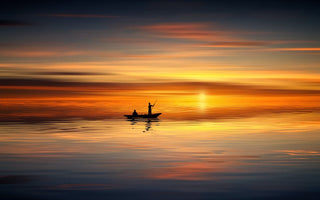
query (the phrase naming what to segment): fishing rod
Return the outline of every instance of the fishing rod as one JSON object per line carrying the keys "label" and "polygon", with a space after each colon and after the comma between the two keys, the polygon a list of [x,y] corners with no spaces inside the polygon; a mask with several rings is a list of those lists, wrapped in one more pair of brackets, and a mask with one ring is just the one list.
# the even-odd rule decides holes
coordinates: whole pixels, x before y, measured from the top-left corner
{"label": "fishing rod", "polygon": [[158,100],[156,100],[152,106],[156,106],[155,105],[157,101]]}

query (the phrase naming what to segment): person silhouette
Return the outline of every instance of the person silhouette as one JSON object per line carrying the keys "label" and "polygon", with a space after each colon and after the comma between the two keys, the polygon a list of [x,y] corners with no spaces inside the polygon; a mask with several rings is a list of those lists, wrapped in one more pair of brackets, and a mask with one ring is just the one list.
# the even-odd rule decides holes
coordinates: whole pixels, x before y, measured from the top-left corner
{"label": "person silhouette", "polygon": [[135,109],[132,115],[135,116],[139,115],[138,114]]}
{"label": "person silhouette", "polygon": [[149,101],[148,108],[148,114],[149,116],[152,115],[152,107],[155,105],[151,105],[151,103]]}

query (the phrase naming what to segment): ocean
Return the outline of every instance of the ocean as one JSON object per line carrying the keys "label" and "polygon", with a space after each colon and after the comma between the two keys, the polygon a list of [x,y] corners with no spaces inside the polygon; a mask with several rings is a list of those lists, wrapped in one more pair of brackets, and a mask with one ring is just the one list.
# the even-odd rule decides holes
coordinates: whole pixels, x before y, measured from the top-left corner
{"label": "ocean", "polygon": [[248,199],[317,199],[320,194],[320,128],[319,113],[292,113],[290,114],[275,114],[258,117],[202,120],[168,120],[167,119],[128,121],[124,119],[92,120],[79,120],[36,122],[32,123],[12,122],[0,123],[0,191],[2,200],[21,199],[78,199],[147,199],[157,200]]}

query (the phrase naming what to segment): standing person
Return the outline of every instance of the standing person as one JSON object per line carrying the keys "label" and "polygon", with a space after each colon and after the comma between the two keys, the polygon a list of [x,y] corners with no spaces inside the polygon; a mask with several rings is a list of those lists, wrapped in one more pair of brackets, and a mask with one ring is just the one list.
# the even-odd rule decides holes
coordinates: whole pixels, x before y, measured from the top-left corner
{"label": "standing person", "polygon": [[155,105],[151,105],[149,101],[148,110],[148,114],[149,116],[152,115],[152,107]]}

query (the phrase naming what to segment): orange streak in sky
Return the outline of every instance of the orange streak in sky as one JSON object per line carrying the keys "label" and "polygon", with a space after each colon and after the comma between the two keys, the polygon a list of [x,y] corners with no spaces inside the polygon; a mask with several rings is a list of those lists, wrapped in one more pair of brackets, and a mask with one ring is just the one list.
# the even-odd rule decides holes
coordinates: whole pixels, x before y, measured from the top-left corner
{"label": "orange streak in sky", "polygon": [[271,51],[320,51],[320,48],[316,47],[317,48],[280,48],[268,49]]}

